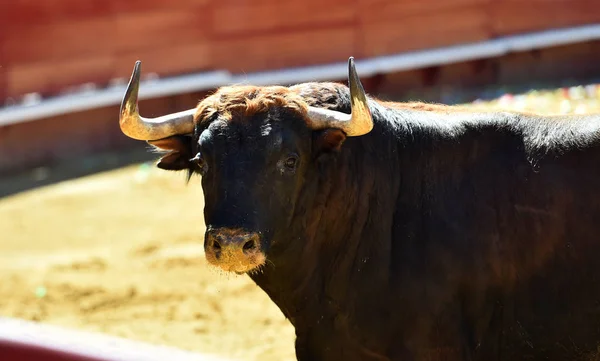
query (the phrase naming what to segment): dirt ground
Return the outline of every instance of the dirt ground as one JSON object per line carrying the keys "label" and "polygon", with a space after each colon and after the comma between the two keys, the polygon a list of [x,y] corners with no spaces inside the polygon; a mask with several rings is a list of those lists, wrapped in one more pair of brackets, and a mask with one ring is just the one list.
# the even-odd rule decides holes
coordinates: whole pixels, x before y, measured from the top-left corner
{"label": "dirt ground", "polygon": [[[165,172],[143,163],[34,189],[26,178],[0,179],[0,196],[26,190],[0,199],[0,315],[16,317],[86,330],[97,331],[138,340],[169,345],[200,352],[211,353],[239,360],[294,360],[293,328],[266,295],[246,277],[226,274],[208,266],[203,255],[203,203],[199,177],[185,186],[185,174]],[[474,108],[500,108],[547,113],[583,113],[600,111],[600,84],[591,86],[530,93],[523,96],[505,96],[494,102],[472,104]],[[34,170],[30,177],[47,180],[33,181],[34,186],[63,179],[67,172],[60,171],[48,174],[43,170]],[[113,164],[124,156],[119,155],[103,162]],[[89,164],[92,157],[84,157]]]}
{"label": "dirt ground", "polygon": [[0,315],[21,318],[90,331],[103,332],[132,339],[174,346],[199,352],[216,354],[239,360],[294,360],[293,329],[278,309],[258,287],[246,276],[227,275],[212,268],[205,261],[202,250],[204,226],[202,218],[203,202],[199,178],[194,178],[186,187],[183,174],[167,172],[142,164],[119,169],[43,187],[0,199]]}

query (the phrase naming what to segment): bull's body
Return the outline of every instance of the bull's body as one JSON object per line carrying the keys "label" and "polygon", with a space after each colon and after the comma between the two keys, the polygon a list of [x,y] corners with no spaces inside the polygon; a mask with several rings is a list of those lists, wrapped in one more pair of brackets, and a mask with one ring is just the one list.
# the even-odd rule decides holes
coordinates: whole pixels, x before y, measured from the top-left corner
{"label": "bull's body", "polygon": [[[205,244],[208,261],[225,269],[246,272],[269,295],[295,327],[297,356],[300,361],[416,360],[596,360],[600,336],[600,198],[596,189],[600,180],[600,116],[546,117],[502,112],[476,113],[456,107],[391,104],[368,100],[374,127],[345,140],[340,130],[317,128],[315,124],[330,124],[326,113],[307,118],[300,104],[350,113],[349,88],[329,83],[313,83],[289,88],[230,88],[200,103],[193,125],[187,119],[182,132],[194,132],[190,138],[175,136],[151,143],[170,152],[158,165],[167,169],[190,169],[201,173],[206,205],[204,213],[208,229]],[[152,123],[140,121],[137,114],[127,108],[122,119],[133,121],[141,138],[155,130]],[[123,103],[133,110],[133,100]],[[291,148],[299,155],[289,158]]]}
{"label": "bull's body", "polygon": [[[471,113],[446,107],[428,111],[410,107],[391,109],[371,101],[375,127],[368,135],[346,140],[336,165],[323,172],[315,194],[305,194],[322,200],[315,207],[295,216],[300,229],[308,218],[317,217],[307,238],[298,237],[300,230],[291,230],[285,244],[296,244],[298,249],[273,251],[269,258],[275,263],[253,277],[297,328],[298,360],[589,360],[596,352],[600,336],[600,199],[597,189],[600,182],[600,116],[549,118],[503,113]],[[339,88],[335,109],[349,112],[347,89]]]}

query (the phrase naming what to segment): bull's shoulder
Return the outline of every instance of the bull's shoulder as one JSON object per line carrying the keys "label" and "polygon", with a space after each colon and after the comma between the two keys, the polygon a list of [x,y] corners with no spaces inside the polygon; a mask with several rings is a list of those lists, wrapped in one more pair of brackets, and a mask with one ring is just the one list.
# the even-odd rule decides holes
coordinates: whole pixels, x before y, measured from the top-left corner
{"label": "bull's shoulder", "polygon": [[389,101],[375,100],[382,106],[390,109],[405,110],[416,110],[442,113],[442,114],[450,112],[474,112],[470,107],[462,105],[451,105],[435,103],[417,102],[393,102]]}
{"label": "bull's shoulder", "polygon": [[508,135],[510,139],[521,138],[525,148],[531,151],[551,152],[555,151],[562,152],[569,149],[584,148],[600,144],[600,114],[539,114],[497,109],[481,109],[474,107],[417,102],[377,102],[377,106],[381,106],[382,121],[401,124],[412,132],[420,132],[425,137],[431,138],[435,137],[450,138],[492,136],[496,139],[503,139],[494,135],[503,134]]}
{"label": "bull's shoulder", "polygon": [[[486,109],[464,105],[451,105],[423,102],[399,102],[385,101],[371,96],[369,102],[376,127],[394,130],[385,134],[398,134],[398,132],[408,132],[412,135],[421,130],[424,136],[429,137],[455,138],[463,136],[501,132],[522,138],[527,148],[544,150],[578,148],[598,144],[600,140],[600,114],[580,115],[551,115],[530,113],[501,109]],[[316,82],[296,85],[290,88],[302,97],[308,105],[322,107],[345,112],[350,112],[350,97],[348,87],[338,83]]]}

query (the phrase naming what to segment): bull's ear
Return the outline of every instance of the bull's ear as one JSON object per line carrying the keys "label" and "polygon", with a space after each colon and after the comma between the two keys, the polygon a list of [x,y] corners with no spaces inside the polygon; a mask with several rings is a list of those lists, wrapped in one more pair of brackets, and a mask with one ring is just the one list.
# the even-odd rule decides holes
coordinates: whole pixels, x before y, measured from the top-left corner
{"label": "bull's ear", "polygon": [[192,151],[192,136],[175,135],[170,137],[158,140],[148,141],[148,143],[154,147],[154,149],[160,153],[166,153],[160,159],[157,164],[158,168],[166,170],[177,170],[190,169],[191,165],[190,159],[193,158]]}
{"label": "bull's ear", "polygon": [[345,133],[341,130],[335,128],[331,128],[316,132],[314,144],[316,146],[315,151],[320,154],[325,153],[338,152],[346,139]]}

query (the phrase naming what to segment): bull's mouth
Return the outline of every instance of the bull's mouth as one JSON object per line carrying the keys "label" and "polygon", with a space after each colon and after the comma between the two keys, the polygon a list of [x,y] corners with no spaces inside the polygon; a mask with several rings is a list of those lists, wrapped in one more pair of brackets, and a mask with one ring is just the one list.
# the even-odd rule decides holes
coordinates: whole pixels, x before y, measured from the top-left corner
{"label": "bull's mouth", "polygon": [[208,263],[226,272],[232,272],[239,275],[247,273],[251,273],[260,269],[266,262],[266,255],[260,251],[249,254],[236,254],[226,253],[206,252],[206,258]]}

